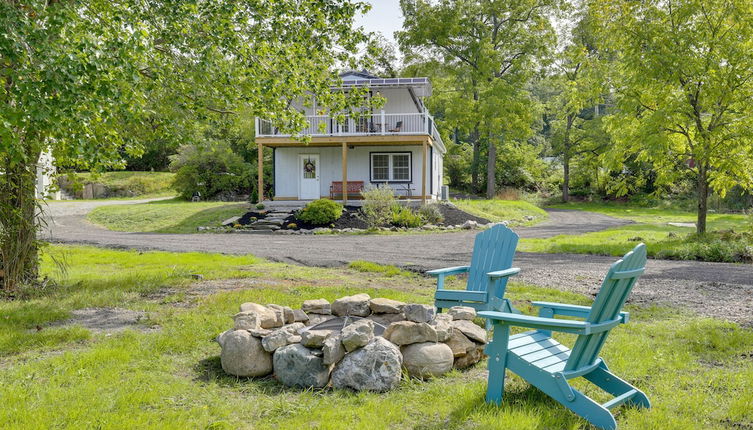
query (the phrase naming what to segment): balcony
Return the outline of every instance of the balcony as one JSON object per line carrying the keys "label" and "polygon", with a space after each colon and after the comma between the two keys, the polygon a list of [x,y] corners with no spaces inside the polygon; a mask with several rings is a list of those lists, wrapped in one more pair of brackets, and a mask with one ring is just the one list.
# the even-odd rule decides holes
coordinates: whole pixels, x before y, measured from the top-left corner
{"label": "balcony", "polygon": [[[436,128],[433,117],[427,113],[415,113],[389,114],[382,112],[378,114],[364,115],[357,117],[349,116],[339,120],[329,116],[306,116],[307,126],[298,134],[314,137],[349,136],[379,136],[402,135],[426,135],[431,136],[435,143],[444,147],[440,136]],[[293,137],[293,135],[282,133],[276,128],[270,120],[256,118],[257,137],[261,138],[270,137]]]}

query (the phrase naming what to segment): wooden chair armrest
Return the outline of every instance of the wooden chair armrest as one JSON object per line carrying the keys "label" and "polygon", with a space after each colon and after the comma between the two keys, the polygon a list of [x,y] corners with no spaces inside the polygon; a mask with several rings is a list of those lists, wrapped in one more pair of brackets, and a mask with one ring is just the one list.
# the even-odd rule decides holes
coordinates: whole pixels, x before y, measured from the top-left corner
{"label": "wooden chair armrest", "polygon": [[499,271],[489,272],[485,275],[491,279],[496,279],[508,277],[516,275],[520,272],[520,268],[511,268],[509,269],[501,270]]}
{"label": "wooden chair armrest", "polygon": [[[582,318],[587,318],[591,310],[591,307],[587,306],[574,305],[550,302],[533,301],[531,305],[541,308],[540,315],[545,312],[549,308],[552,312],[551,316],[558,315]],[[624,312],[620,312],[619,317],[622,323],[627,323],[629,319],[629,312]],[[548,316],[550,315],[546,314],[544,315]]]}
{"label": "wooden chair armrest", "polygon": [[444,276],[463,273],[470,271],[470,266],[455,266],[457,267],[452,267],[427,271],[426,273],[431,276],[437,276],[444,275]]}
{"label": "wooden chair armrest", "polygon": [[578,334],[590,334],[590,324],[582,321],[565,320],[537,317],[525,315],[492,311],[483,311],[478,313],[478,316],[489,319],[495,322],[500,322],[507,325],[544,330],[550,330]]}

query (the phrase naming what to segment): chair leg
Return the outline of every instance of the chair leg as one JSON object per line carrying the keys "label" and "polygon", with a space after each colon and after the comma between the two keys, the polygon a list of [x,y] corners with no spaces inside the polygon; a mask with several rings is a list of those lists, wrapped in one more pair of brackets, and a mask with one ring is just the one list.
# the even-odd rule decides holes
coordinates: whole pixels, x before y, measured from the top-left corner
{"label": "chair leg", "polygon": [[486,352],[488,356],[488,368],[489,372],[488,379],[488,385],[486,397],[486,401],[490,403],[500,404],[503,398],[508,346],[510,327],[505,324],[494,324],[494,332],[492,342],[487,345]]}
{"label": "chair leg", "polygon": [[600,366],[590,373],[582,376],[587,380],[596,385],[605,391],[616,397],[633,390],[637,392],[628,400],[624,403],[640,408],[651,408],[649,398],[641,391],[626,381],[611,373],[603,361]]}
{"label": "chair leg", "polygon": [[538,379],[529,380],[528,378],[524,378],[545,393],[576,414],[588,421],[593,425],[599,428],[609,430],[615,430],[617,427],[616,421],[610,411],[601,405],[570,386],[573,395],[572,400],[568,400],[559,385],[555,382],[553,378],[548,378],[544,380]]}

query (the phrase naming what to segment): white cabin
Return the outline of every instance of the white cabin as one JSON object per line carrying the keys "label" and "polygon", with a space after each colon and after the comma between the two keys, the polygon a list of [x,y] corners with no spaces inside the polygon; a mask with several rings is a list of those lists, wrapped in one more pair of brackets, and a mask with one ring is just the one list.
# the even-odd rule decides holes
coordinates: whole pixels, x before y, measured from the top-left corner
{"label": "white cabin", "polygon": [[[311,141],[306,145],[290,135],[280,133],[268,120],[256,118],[256,141],[259,148],[272,147],[274,152],[274,186],[272,199],[278,201],[306,201],[325,197],[341,200],[345,203],[350,199],[360,199],[359,189],[371,185],[386,185],[392,187],[400,198],[425,201],[439,199],[443,179],[443,157],[446,151],[433,119],[423,101],[431,95],[431,85],[428,78],[381,78],[362,72],[347,72],[341,75],[343,85],[332,90],[339,91],[358,86],[368,88],[370,97],[378,95],[386,100],[380,111],[367,112],[356,118],[348,117],[341,121],[325,115],[315,115],[317,107],[298,107],[306,115],[309,125],[301,134],[311,136]],[[264,189],[259,177],[259,189]]]}

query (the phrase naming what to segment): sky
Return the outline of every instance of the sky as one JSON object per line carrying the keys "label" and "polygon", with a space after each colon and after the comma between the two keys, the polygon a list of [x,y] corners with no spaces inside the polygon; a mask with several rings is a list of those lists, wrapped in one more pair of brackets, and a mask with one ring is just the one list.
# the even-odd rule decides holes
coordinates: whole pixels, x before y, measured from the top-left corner
{"label": "sky", "polygon": [[399,4],[399,0],[369,0],[368,3],[372,4],[372,9],[365,15],[356,18],[356,25],[362,26],[368,31],[380,32],[392,42],[394,42],[393,32],[401,29],[402,25],[403,19]]}

